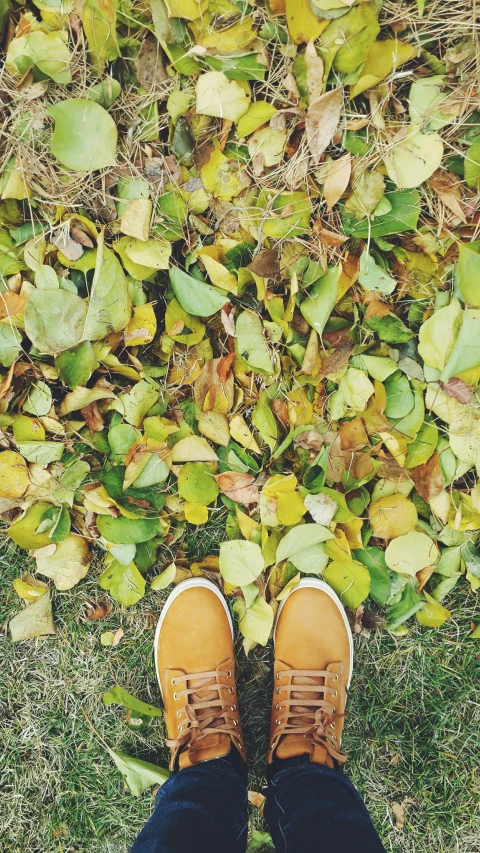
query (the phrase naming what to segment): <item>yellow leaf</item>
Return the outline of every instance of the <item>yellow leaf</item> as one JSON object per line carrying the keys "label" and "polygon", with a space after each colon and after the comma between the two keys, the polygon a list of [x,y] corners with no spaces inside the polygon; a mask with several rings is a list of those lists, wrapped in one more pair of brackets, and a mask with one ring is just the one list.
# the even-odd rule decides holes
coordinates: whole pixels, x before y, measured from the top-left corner
{"label": "yellow leaf", "polygon": [[329,558],[335,561],[345,562],[346,559],[351,560],[351,552],[347,537],[343,529],[337,528],[334,533],[334,539],[331,539],[325,542],[325,552]]}
{"label": "yellow leaf", "polygon": [[288,494],[282,493],[277,495],[277,514],[280,524],[291,526],[299,523],[307,511],[299,492],[295,491],[294,493]]}
{"label": "yellow leaf", "polygon": [[165,0],[165,4],[167,8],[168,16],[172,18],[183,18],[187,20],[196,20],[208,9],[208,0]]}
{"label": "yellow leaf", "polygon": [[228,420],[225,414],[212,410],[199,413],[198,420],[198,428],[200,433],[206,438],[215,443],[226,447],[230,439],[230,434]]}
{"label": "yellow leaf", "polygon": [[288,393],[286,399],[289,419],[292,426],[294,427],[311,424],[313,415],[313,408],[312,404],[308,399],[306,392],[303,388],[298,388]]}
{"label": "yellow leaf", "polygon": [[374,42],[366,61],[363,66],[358,81],[350,87],[350,95],[352,99],[366,90],[373,88],[383,79],[394,70],[417,55],[419,51],[415,46],[401,42],[396,39],[387,39]]}
{"label": "yellow leaf", "polygon": [[232,273],[230,273],[226,267],[210,256],[206,253],[200,252],[199,255],[203,263],[212,284],[222,289],[236,293],[237,293],[238,286],[237,277]]}
{"label": "yellow leaf", "polygon": [[231,437],[249,451],[257,454],[261,454],[261,451],[250,429],[241,415],[234,415],[230,422],[230,431]]}
{"label": "yellow leaf", "polygon": [[192,461],[216,461],[218,458],[216,453],[210,446],[204,437],[192,435],[182,439],[173,446],[171,453],[171,459],[172,463],[182,463]]}
{"label": "yellow leaf", "polygon": [[286,16],[288,28],[291,38],[296,44],[307,43],[311,40],[315,41],[327,27],[330,22],[329,20],[320,20],[312,11],[308,0],[286,0]]}
{"label": "yellow leaf", "polygon": [[147,304],[135,307],[133,316],[125,330],[124,335],[125,346],[136,346],[148,344],[152,341],[155,335],[157,327],[155,313],[152,304],[148,303]]}
{"label": "yellow leaf", "polygon": [[0,453],[0,497],[13,500],[19,498],[24,494],[30,483],[27,464],[21,455],[15,451],[5,450]]}
{"label": "yellow leaf", "polygon": [[360,518],[355,518],[342,524],[342,527],[345,533],[350,548],[355,549],[362,549],[364,548],[361,536],[361,531],[363,524],[363,520]]}
{"label": "yellow leaf", "polygon": [[[246,112],[250,103],[250,96],[237,81],[228,79],[222,71],[210,71],[200,75],[197,81],[196,90],[197,99],[196,110],[197,114],[220,118],[235,122]],[[247,87],[249,93],[248,83]]]}
{"label": "yellow leaf", "polygon": [[262,489],[262,494],[273,497],[282,494],[291,494],[296,490],[297,484],[297,479],[293,473],[288,475],[276,474],[269,478]]}
{"label": "yellow leaf", "polygon": [[405,464],[407,456],[408,446],[404,437],[397,433],[395,435],[386,431],[384,432],[378,432],[388,450],[394,458],[398,465],[403,468]]}
{"label": "yellow leaf", "polygon": [[228,160],[220,150],[215,149],[211,154],[207,163],[201,168],[200,172],[203,185],[206,191],[216,198],[225,201],[229,201],[233,198],[239,195],[242,190],[249,184],[249,180],[245,174],[245,170],[239,168],[238,163]]}
{"label": "yellow leaf", "polygon": [[13,581],[13,587],[18,596],[24,600],[30,602],[35,600],[45,594],[48,589],[47,585],[40,581],[35,579],[28,575],[26,575],[21,578],[15,578]]}
{"label": "yellow leaf", "polygon": [[184,511],[187,522],[197,525],[205,524],[208,520],[208,510],[206,506],[185,502],[184,507]]}
{"label": "yellow leaf", "polygon": [[144,198],[140,199],[135,199],[130,202],[127,209],[121,218],[120,227],[121,232],[126,235],[146,242],[149,237],[151,216],[152,214],[152,203],[150,199]]}
{"label": "yellow leaf", "polygon": [[391,539],[408,533],[418,525],[418,515],[414,504],[400,493],[389,496],[382,497],[369,505],[369,517],[374,536],[383,539]]}
{"label": "yellow leaf", "polygon": [[252,532],[259,528],[259,524],[255,520],[251,518],[238,507],[238,504],[235,508],[237,522],[243,537],[247,540],[251,540],[250,539]]}
{"label": "yellow leaf", "polygon": [[432,628],[441,626],[451,616],[451,612],[438,602],[424,590],[424,595],[427,601],[426,605],[416,612],[417,621],[423,626]]}

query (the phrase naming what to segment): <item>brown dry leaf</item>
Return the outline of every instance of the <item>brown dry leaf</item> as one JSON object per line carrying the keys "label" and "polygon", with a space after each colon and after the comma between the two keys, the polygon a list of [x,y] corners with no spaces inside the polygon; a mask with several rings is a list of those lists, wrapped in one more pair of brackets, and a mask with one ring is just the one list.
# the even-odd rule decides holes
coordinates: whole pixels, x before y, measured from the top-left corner
{"label": "brown dry leaf", "polygon": [[329,353],[322,363],[322,367],[320,372],[320,376],[328,376],[336,373],[347,366],[353,349],[353,342],[343,340],[335,348],[335,350],[328,350]]}
{"label": "brown dry leaf", "polygon": [[24,313],[27,303],[27,299],[9,290],[0,294],[0,320],[16,315]]}
{"label": "brown dry leaf", "polygon": [[265,796],[260,793],[255,791],[249,790],[248,793],[248,802],[253,806],[258,809],[262,809],[265,802]]}
{"label": "brown dry leaf", "polygon": [[329,164],[328,174],[324,184],[323,192],[327,205],[329,212],[339,200],[347,188],[350,180],[351,172],[351,155],[348,153]]}
{"label": "brown dry leaf", "polygon": [[271,278],[275,278],[279,275],[280,268],[278,250],[274,249],[264,249],[259,252],[247,266],[246,268],[260,277]]}
{"label": "brown dry leaf", "polygon": [[73,225],[70,230],[70,235],[73,240],[78,243],[87,248],[94,248],[94,243],[89,235],[83,230],[80,227]]}
{"label": "brown dry leaf", "polygon": [[123,627],[119,627],[115,633],[112,642],[112,647],[116,647],[119,644],[125,633]]}
{"label": "brown dry leaf", "polygon": [[427,582],[432,575],[435,571],[435,566],[429,566],[420,570],[416,575],[417,580],[418,584],[417,591],[419,593],[423,590]]}
{"label": "brown dry leaf", "polygon": [[[197,378],[194,385],[195,401],[203,411],[213,410],[225,414],[232,408],[234,400],[234,378],[231,369],[231,357],[229,356],[224,359],[209,359],[203,366],[201,375]],[[222,381],[219,372],[219,368],[226,378]],[[230,357],[230,363],[227,370],[228,359]],[[219,364],[223,361],[222,367]]]}
{"label": "brown dry leaf", "polygon": [[271,403],[272,410],[283,426],[288,427],[289,425],[288,407],[284,398],[275,398]]}
{"label": "brown dry leaf", "polygon": [[329,442],[327,439],[328,433],[323,437],[325,442],[330,444],[330,449],[327,468],[327,479],[335,483],[342,482],[343,473],[347,466],[346,463],[346,453],[341,449],[340,438],[340,433],[333,433],[328,437],[332,436]]}
{"label": "brown dry leaf", "polygon": [[450,397],[452,397],[462,404],[467,404],[472,402],[473,398],[473,392],[471,387],[463,380],[457,377],[453,377],[448,380],[448,383],[439,382],[439,384],[442,390]]}
{"label": "brown dry leaf", "polygon": [[338,126],[340,119],[341,109],[343,101],[343,88],[337,88],[326,93],[312,102],[308,110],[305,122],[305,129],[308,146],[314,163],[318,163],[321,156],[329,145]]}
{"label": "brown dry leaf", "polygon": [[13,377],[14,373],[14,369],[15,363],[12,363],[7,373],[0,382],[0,399],[2,399],[7,393],[10,387]]}
{"label": "brown dry leaf", "polygon": [[96,602],[88,597],[85,601],[86,613],[87,620],[98,621],[107,617],[113,608],[112,604],[107,605],[106,603],[102,601]]}
{"label": "brown dry leaf", "polygon": [[[147,91],[160,86],[165,82],[169,80],[168,76],[163,65],[160,46],[156,39],[150,38],[146,38],[143,42],[137,57],[136,64],[137,76],[140,83]],[[165,88],[165,97],[167,97],[167,92]]]}
{"label": "brown dry leaf", "polygon": [[405,821],[405,805],[402,803],[393,802],[391,807],[393,815],[395,819],[395,829],[403,829]]}
{"label": "brown dry leaf", "polygon": [[233,310],[229,311],[224,308],[221,311],[221,321],[224,329],[227,335],[234,337],[235,335],[235,323]]}
{"label": "brown dry leaf", "polygon": [[253,475],[234,472],[226,472],[215,476],[216,480],[221,492],[232,500],[243,504],[258,503],[259,497],[259,492],[258,488],[254,483],[255,479]]}
{"label": "brown dry leaf", "polygon": [[295,447],[300,447],[311,451],[315,453],[319,452],[323,445],[323,437],[317,430],[305,430],[295,439],[294,443]]}
{"label": "brown dry leaf", "polygon": [[74,262],[78,260],[83,254],[84,250],[80,242],[72,239],[71,235],[64,232],[60,232],[52,237],[52,242],[56,247],[69,261]]}
{"label": "brown dry leaf", "polygon": [[444,478],[440,463],[439,455],[436,451],[427,462],[410,470],[409,472],[418,493],[423,499],[429,503],[431,499],[437,496],[444,489]]}
{"label": "brown dry leaf", "polygon": [[99,409],[96,400],[80,410],[83,418],[84,418],[88,428],[92,432],[101,432],[104,426],[104,421]]}
{"label": "brown dry leaf", "polygon": [[464,211],[461,205],[462,198],[460,188],[461,180],[451,172],[447,170],[437,169],[427,182],[436,194],[442,203],[452,211],[461,221],[465,223],[466,219]]}
{"label": "brown dry leaf", "polygon": [[315,46],[314,41],[309,41],[304,52],[306,67],[307,86],[309,94],[309,103],[311,104],[321,97],[323,88],[324,64],[322,59],[317,53]]}
{"label": "brown dry leaf", "polygon": [[369,444],[367,433],[360,417],[356,417],[351,421],[346,421],[340,425],[340,441],[341,449],[353,451],[361,449]]}
{"label": "brown dry leaf", "polygon": [[384,415],[387,403],[385,388],[381,382],[375,379],[374,384],[375,392],[369,399],[367,407],[361,416],[367,432],[370,435],[386,430],[390,430],[391,428],[389,423]]}
{"label": "brown dry leaf", "polygon": [[332,247],[336,247],[342,245],[348,238],[348,237],[333,231],[320,227],[318,231],[318,235],[321,241],[325,246]]}
{"label": "brown dry leaf", "polygon": [[364,304],[367,304],[367,309],[365,313],[365,320],[371,319],[373,317],[383,317],[388,315],[391,311],[391,307],[378,298],[372,290],[364,296]]}

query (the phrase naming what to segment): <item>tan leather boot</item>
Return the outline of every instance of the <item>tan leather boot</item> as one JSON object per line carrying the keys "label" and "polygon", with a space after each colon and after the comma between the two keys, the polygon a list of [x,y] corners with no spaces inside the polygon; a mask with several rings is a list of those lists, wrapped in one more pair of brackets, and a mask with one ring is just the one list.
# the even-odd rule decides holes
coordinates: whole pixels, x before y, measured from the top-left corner
{"label": "tan leather boot", "polygon": [[244,762],[246,758],[238,710],[236,686],[232,623],[227,605],[218,588],[205,578],[194,578],[179,584],[169,596],[162,611],[156,630],[154,649],[157,675],[164,703],[168,745],[171,753],[170,768],[184,768],[205,761],[227,755],[233,742]]}
{"label": "tan leather boot", "polygon": [[304,577],[281,604],[278,612],[274,638],[275,647],[274,686],[268,759],[270,764],[274,758],[284,759],[308,753],[311,761],[333,767],[347,759],[340,751],[347,688],[350,682],[353,660],[353,645],[351,632],[343,606],[334,592],[324,581]]}

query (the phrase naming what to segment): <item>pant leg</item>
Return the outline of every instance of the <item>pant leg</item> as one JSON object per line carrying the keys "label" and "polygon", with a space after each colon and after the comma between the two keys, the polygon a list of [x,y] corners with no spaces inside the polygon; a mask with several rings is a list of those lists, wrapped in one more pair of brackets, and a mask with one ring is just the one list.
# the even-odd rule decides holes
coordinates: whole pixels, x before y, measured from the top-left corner
{"label": "pant leg", "polygon": [[138,836],[130,853],[192,853],[196,850],[211,853],[245,853],[247,844],[248,821],[247,792],[243,779],[228,759],[215,759],[175,772],[157,793],[155,809],[150,819]]}
{"label": "pant leg", "polygon": [[265,809],[265,817],[268,822],[277,853],[385,853],[384,848],[372,824],[365,806],[353,785],[342,772],[306,761],[302,757],[277,762],[269,786]]}

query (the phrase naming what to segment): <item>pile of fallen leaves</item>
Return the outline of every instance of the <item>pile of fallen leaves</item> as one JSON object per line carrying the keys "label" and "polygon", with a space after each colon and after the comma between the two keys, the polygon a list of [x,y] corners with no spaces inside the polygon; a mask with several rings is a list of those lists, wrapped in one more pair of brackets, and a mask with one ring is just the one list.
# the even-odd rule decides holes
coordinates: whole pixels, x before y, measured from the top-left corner
{"label": "pile of fallen leaves", "polygon": [[[0,82],[4,120],[0,165],[0,513],[11,541],[34,555],[37,573],[16,578],[14,588],[27,605],[9,624],[14,641],[54,631],[48,578],[60,591],[74,588],[88,572],[94,547],[101,551],[104,565],[97,583],[122,607],[138,603],[148,584],[159,590],[194,574],[217,578],[232,600],[247,651],[268,641],[278,603],[304,574],[323,577],[354,612],[370,597],[384,609],[388,630],[402,634],[410,617],[431,628],[449,619],[448,596],[459,581],[480,588],[480,407],[480,123],[474,2],[347,0],[114,0],[0,0],[5,63]],[[226,525],[220,554],[188,563],[181,545],[186,531],[214,523]]]}

